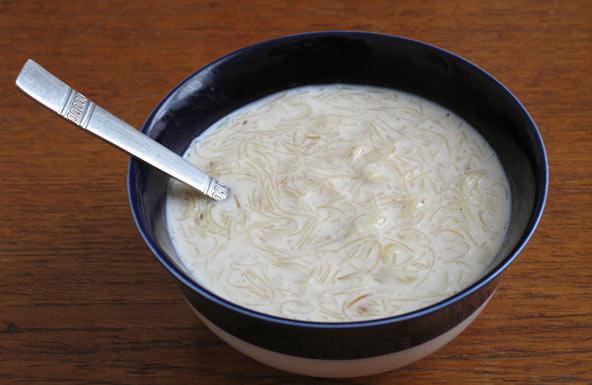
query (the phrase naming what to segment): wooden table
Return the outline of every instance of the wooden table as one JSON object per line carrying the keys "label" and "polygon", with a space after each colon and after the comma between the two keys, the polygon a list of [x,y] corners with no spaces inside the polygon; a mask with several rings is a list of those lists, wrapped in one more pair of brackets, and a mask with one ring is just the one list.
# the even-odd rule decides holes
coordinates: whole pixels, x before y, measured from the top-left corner
{"label": "wooden table", "polygon": [[[588,1],[458,2],[427,1],[363,2],[188,1],[48,2],[47,1],[0,1],[0,136],[0,294],[0,384],[329,384],[592,384],[592,115],[592,3]],[[133,125],[139,126],[164,93],[189,73],[221,55],[262,39],[295,32],[328,29],[371,30],[413,37],[456,52],[490,71],[521,99],[541,128],[549,153],[552,187],[543,221],[527,248],[505,274],[500,288],[483,315],[455,341],[433,355],[404,369],[368,378],[328,381],[294,376],[260,365],[221,342],[196,319],[184,302],[174,280],[149,253],[134,226],[128,206],[125,182],[127,157],[66,124],[18,92],[13,81],[26,58],[33,58]]]}

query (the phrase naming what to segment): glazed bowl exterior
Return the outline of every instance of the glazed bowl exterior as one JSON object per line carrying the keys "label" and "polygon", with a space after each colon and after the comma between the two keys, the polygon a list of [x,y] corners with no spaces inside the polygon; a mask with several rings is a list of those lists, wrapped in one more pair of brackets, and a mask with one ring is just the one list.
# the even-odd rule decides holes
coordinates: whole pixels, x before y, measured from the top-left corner
{"label": "glazed bowl exterior", "polygon": [[244,353],[264,363],[284,370],[312,376],[347,377],[373,374],[406,365],[438,349],[464,330],[480,313],[496,289],[500,275],[517,256],[532,234],[543,211],[548,185],[548,168],[544,146],[537,127],[521,103],[500,83],[485,71],[457,55],[427,44],[400,37],[366,32],[328,31],[287,36],[266,41],[238,50],[211,63],[191,75],[171,91],[154,110],[142,127],[142,131],[180,155],[188,148],[192,140],[220,118],[249,103],[276,92],[304,85],[340,83],[387,87],[417,94],[450,109],[474,126],[496,151],[508,177],[512,194],[510,226],[504,243],[486,274],[470,286],[441,302],[407,314],[364,322],[324,323],[290,320],[259,313],[232,303],[212,293],[190,277],[183,267],[166,230],[165,205],[168,177],[135,159],[130,160],[128,180],[130,206],[138,229],[154,255],[177,279],[188,303],[207,326],[223,339]]}

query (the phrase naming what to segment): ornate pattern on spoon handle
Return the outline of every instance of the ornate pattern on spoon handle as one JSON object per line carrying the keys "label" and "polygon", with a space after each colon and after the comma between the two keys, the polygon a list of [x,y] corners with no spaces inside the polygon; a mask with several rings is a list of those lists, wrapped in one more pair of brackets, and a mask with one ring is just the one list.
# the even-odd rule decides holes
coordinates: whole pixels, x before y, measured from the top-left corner
{"label": "ornate pattern on spoon handle", "polygon": [[70,88],[68,96],[64,105],[60,113],[63,117],[86,129],[93,113],[96,105],[82,94]]}

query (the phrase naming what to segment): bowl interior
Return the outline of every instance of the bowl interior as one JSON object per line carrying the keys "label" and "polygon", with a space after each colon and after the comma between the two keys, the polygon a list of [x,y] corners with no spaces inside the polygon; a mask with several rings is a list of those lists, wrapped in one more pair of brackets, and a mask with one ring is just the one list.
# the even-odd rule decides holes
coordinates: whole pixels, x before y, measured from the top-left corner
{"label": "bowl interior", "polygon": [[[142,128],[145,133],[179,154],[183,154],[193,139],[222,117],[246,104],[273,93],[298,86],[335,83],[362,84],[393,88],[417,94],[447,107],[465,119],[480,132],[496,151],[508,177],[512,196],[512,211],[510,224],[505,242],[490,267],[490,273],[513,259],[533,231],[542,210],[546,192],[546,158],[539,134],[528,114],[517,100],[507,90],[488,74],[461,58],[443,50],[411,40],[381,34],[345,32],[326,32],[290,36],[272,40],[239,50],[216,61],[193,74],[178,86],[160,103]],[[176,269],[184,271],[166,230],[164,205],[168,181],[167,176],[137,161],[131,160],[129,177],[131,205],[143,234],[160,258],[172,262]]]}

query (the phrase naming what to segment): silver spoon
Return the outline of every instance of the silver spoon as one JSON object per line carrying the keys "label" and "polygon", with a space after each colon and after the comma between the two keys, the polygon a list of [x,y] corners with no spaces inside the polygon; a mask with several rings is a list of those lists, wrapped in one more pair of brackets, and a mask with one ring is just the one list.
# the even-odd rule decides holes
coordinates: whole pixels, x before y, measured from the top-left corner
{"label": "silver spoon", "polygon": [[225,200],[229,193],[229,188],[220,182],[209,176],[175,153],[140,132],[73,89],[32,60],[28,59],[16,80],[16,86],[38,102],[81,128],[86,130],[112,144],[116,147],[164,172],[174,178],[196,189],[219,202]]}

